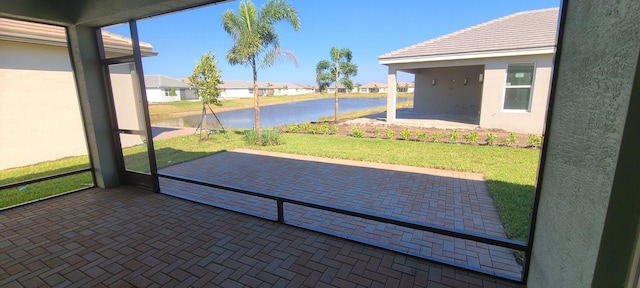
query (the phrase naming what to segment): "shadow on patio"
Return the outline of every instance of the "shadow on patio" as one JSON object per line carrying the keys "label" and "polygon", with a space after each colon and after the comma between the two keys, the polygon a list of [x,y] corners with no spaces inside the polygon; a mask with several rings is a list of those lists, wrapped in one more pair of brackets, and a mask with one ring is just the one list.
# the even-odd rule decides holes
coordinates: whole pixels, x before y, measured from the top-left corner
{"label": "shadow on patio", "polygon": [[0,287],[68,286],[73,287],[106,286],[111,287],[169,287],[173,286],[258,287],[295,287],[324,285],[338,287],[365,286],[369,287],[454,286],[513,287],[513,283],[487,276],[450,267],[333,237],[159,194],[133,187],[122,186],[114,189],[95,188],[0,212]]}

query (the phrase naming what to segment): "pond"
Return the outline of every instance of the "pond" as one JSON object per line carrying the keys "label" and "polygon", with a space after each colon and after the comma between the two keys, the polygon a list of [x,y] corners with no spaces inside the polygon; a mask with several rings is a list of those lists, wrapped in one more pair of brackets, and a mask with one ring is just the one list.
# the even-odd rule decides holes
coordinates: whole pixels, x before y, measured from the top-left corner
{"label": "pond", "polygon": [[[334,115],[334,98],[324,98],[318,99],[260,107],[262,127],[273,127],[288,124],[296,124],[311,121],[316,121],[321,117],[330,116]],[[254,108],[237,110],[216,113],[225,128],[252,128],[254,124]],[[382,106],[386,106],[386,98],[346,98],[339,100],[339,108],[341,113],[373,108]],[[191,115],[182,117],[152,121],[152,126],[191,127],[198,127],[201,120],[201,115]],[[207,123],[210,129],[218,129],[218,123],[208,110]],[[412,98],[398,98],[398,102],[402,102],[412,100]],[[212,106],[215,112],[216,107]]]}

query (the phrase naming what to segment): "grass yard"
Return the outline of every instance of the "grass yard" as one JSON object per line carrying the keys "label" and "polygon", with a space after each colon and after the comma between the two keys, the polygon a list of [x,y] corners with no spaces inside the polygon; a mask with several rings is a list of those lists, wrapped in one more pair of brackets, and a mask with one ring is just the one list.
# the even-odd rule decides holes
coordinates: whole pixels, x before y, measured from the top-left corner
{"label": "grass yard", "polygon": [[[0,208],[44,198],[93,185],[92,177],[90,172],[86,172],[59,178],[30,184],[15,188],[0,190]],[[89,160],[87,156],[76,156],[54,161],[46,162],[34,165],[4,170],[0,171],[0,185],[4,185],[37,178],[53,175],[85,168],[89,167]]]}
{"label": "grass yard", "polygon": [[[536,176],[539,164],[539,150],[487,146],[447,144],[381,139],[344,137],[321,135],[297,134],[283,134],[284,145],[267,147],[255,146],[248,147],[242,140],[242,131],[230,131],[230,140],[220,135],[212,135],[213,140],[200,142],[198,135],[188,135],[155,142],[158,168],[165,167],[239,147],[333,158],[356,160],[483,173],[509,238],[525,241],[528,232],[529,218]],[[6,184],[29,178],[41,177],[49,171],[61,172],[86,167],[88,161],[86,157],[74,157],[20,168],[5,170],[0,173],[0,184]],[[91,182],[90,175],[75,175],[81,178],[61,182],[73,182],[77,186],[67,187],[60,183],[41,183],[29,185],[29,189],[18,192],[17,188],[0,191],[0,208],[30,200],[23,195],[51,195],[62,189],[66,191],[76,189]],[[145,171],[148,164],[144,160],[146,146],[138,146],[125,149],[125,154],[132,170]],[[45,192],[37,194],[39,190]]]}

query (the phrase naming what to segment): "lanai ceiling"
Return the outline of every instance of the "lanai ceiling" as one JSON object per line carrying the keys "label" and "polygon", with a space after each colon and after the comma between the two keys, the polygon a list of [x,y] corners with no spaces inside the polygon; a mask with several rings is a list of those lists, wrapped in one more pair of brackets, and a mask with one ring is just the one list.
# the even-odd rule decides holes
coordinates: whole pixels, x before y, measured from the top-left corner
{"label": "lanai ceiling", "polygon": [[107,0],[19,0],[0,0],[0,17],[4,17],[66,26],[75,25],[80,25],[94,27],[101,27],[124,22],[133,19],[139,19],[192,8],[202,6],[224,2],[229,2],[233,0]]}

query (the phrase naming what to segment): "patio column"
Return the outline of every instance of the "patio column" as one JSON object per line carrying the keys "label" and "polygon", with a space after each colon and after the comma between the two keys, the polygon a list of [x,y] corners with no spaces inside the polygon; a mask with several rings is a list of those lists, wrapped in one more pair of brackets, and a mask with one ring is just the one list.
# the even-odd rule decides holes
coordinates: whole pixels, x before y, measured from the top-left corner
{"label": "patio column", "polygon": [[387,99],[387,109],[386,120],[389,124],[395,122],[396,118],[396,95],[397,71],[394,67],[390,66],[388,68]]}
{"label": "patio column", "polygon": [[67,29],[68,47],[74,73],[79,100],[89,153],[96,180],[96,185],[103,188],[113,187],[119,185],[118,171],[116,159],[116,153],[113,143],[113,135],[107,100],[108,96],[104,85],[98,45],[98,40],[95,28],[83,26],[69,26]]}

